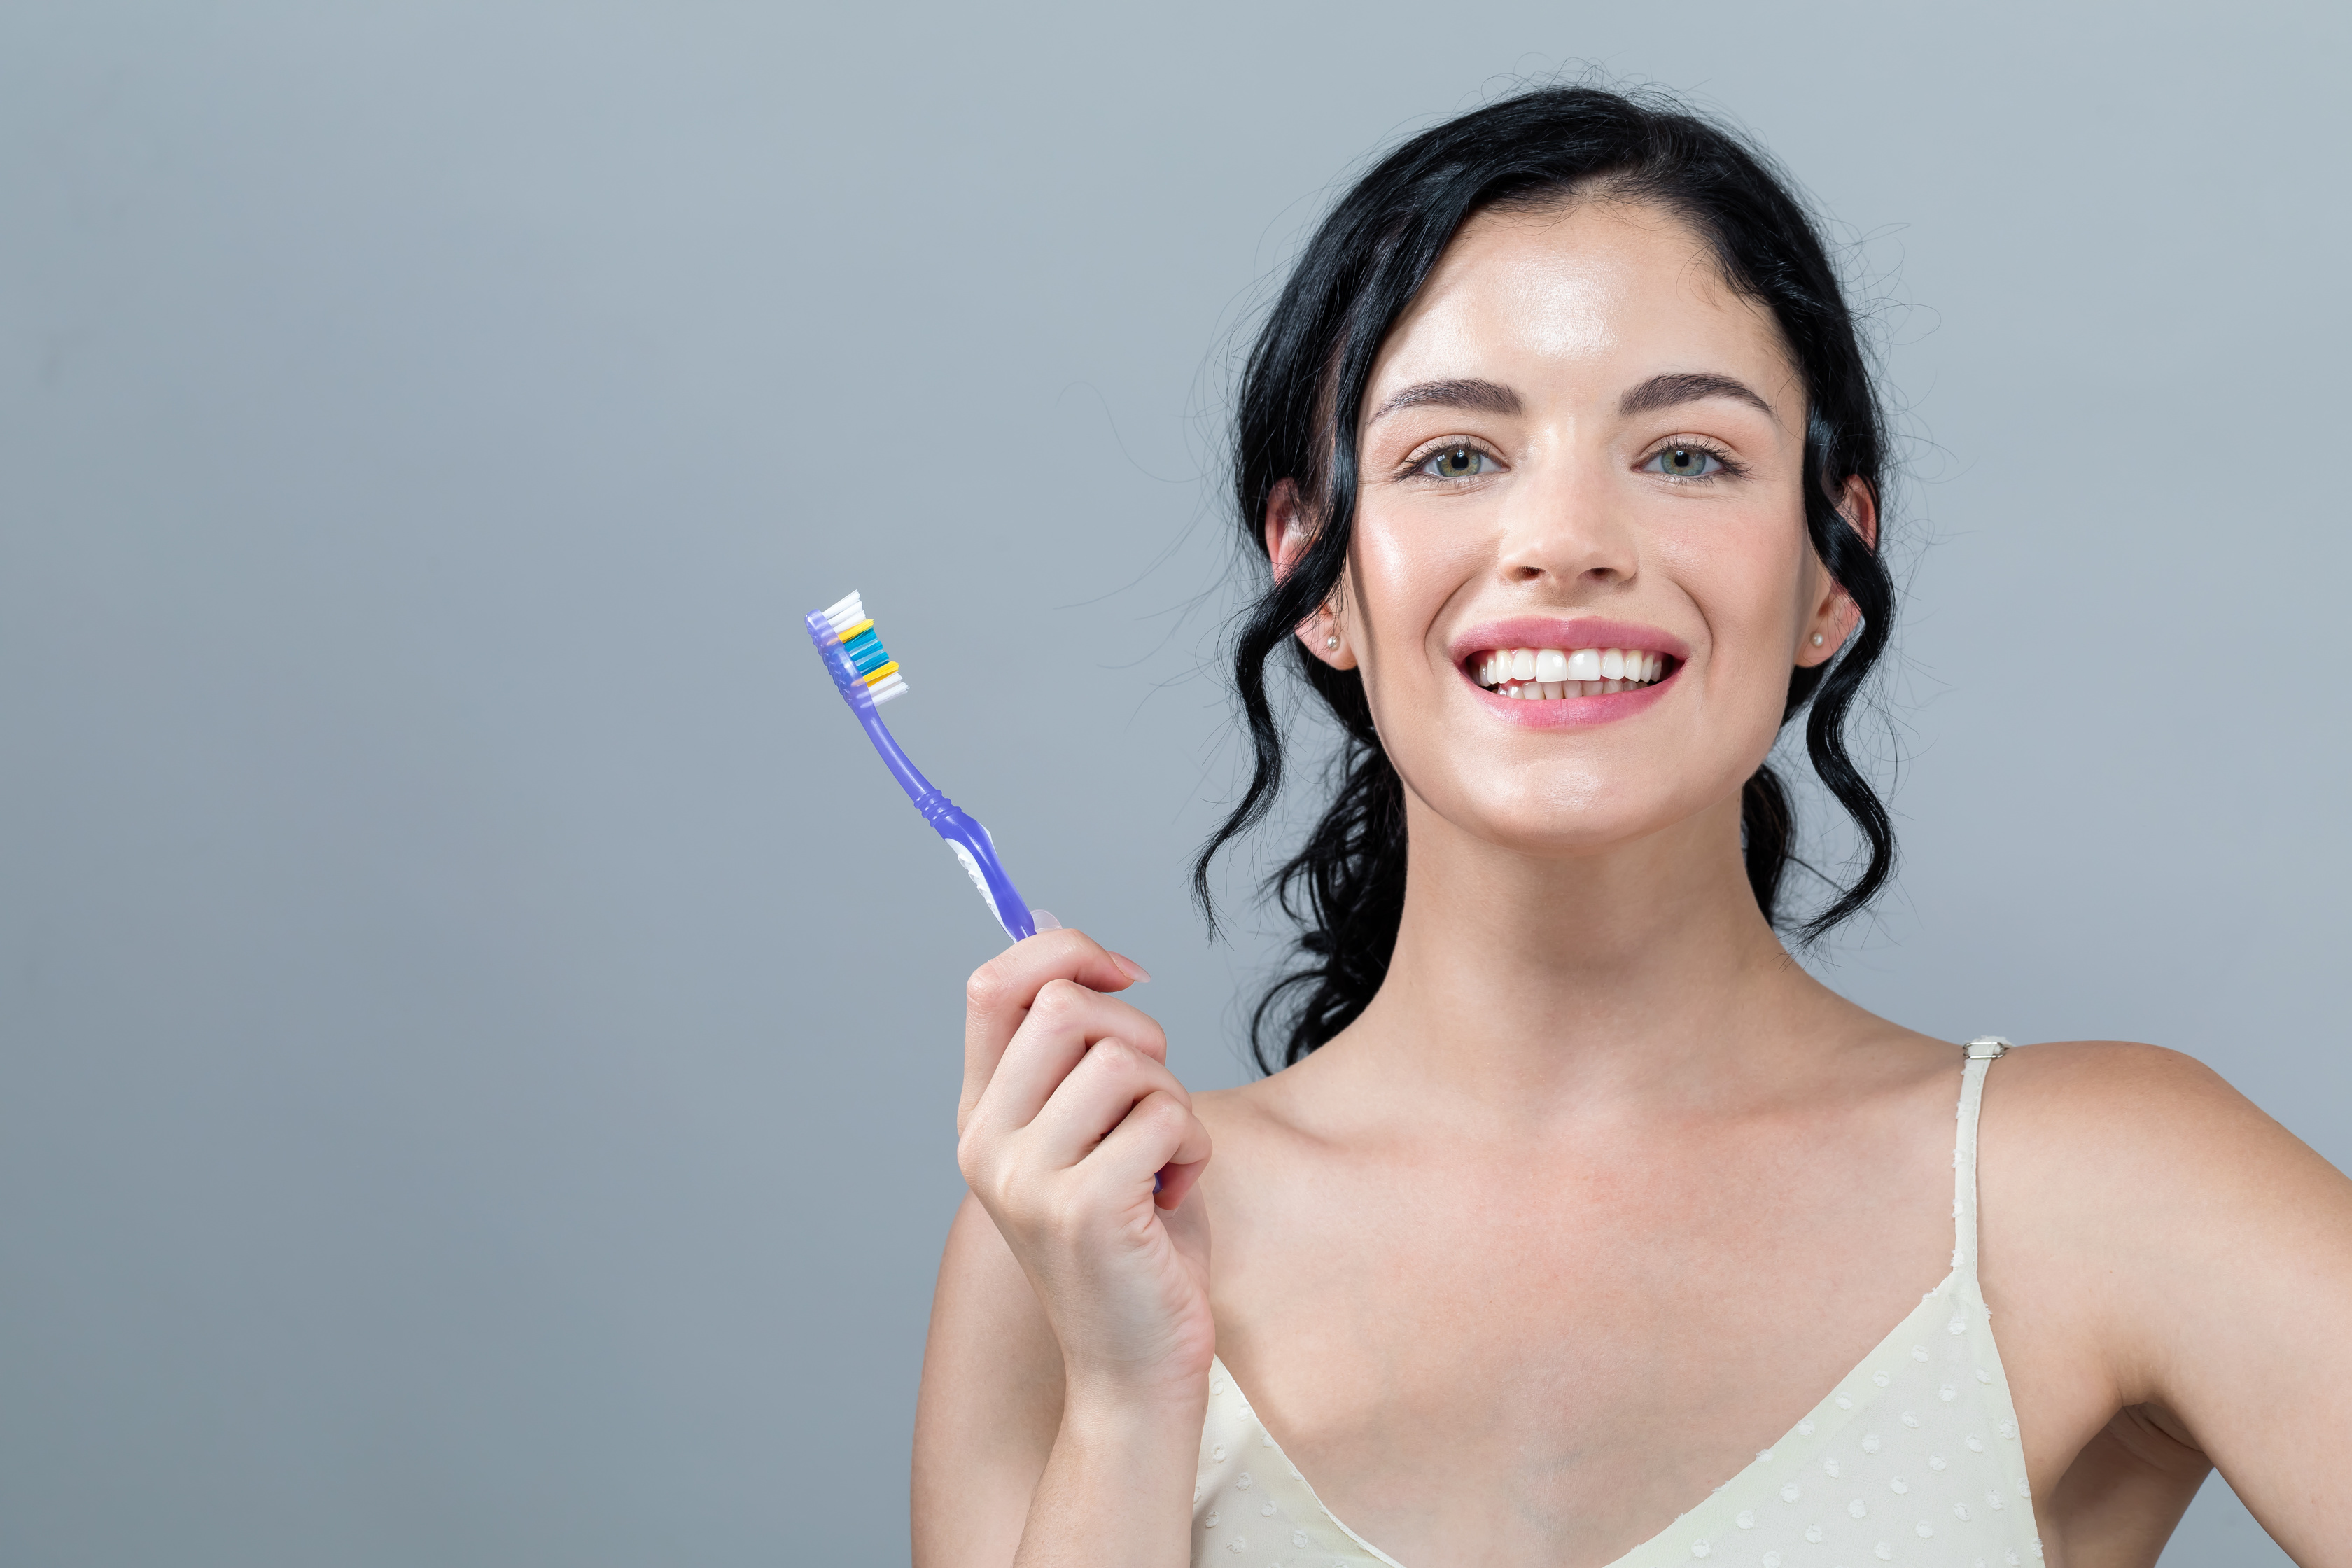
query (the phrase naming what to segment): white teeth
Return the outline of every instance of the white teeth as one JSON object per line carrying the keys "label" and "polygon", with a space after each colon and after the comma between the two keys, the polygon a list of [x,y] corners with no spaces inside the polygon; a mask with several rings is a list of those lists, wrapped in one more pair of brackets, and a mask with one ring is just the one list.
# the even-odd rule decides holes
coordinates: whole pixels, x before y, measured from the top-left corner
{"label": "white teeth", "polygon": [[1470,668],[1476,683],[1511,700],[1542,700],[1614,693],[1663,679],[1666,657],[1649,650],[1613,648],[1522,648],[1493,649],[1478,657]]}

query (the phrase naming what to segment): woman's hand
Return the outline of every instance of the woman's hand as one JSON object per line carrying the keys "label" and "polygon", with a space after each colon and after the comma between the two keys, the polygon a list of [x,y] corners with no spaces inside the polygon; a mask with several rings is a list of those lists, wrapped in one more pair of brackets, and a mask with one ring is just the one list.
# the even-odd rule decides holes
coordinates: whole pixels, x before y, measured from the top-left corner
{"label": "woman's hand", "polygon": [[968,987],[966,1068],[958,1120],[961,1171],[1034,1285],[1063,1353],[1069,1401],[1200,1398],[1215,1341],[1207,1292],[1209,1232],[1199,1205],[1182,1205],[1211,1153],[1211,1141],[1184,1089],[1165,1067],[1165,1036],[1150,1016],[1108,994],[1147,977],[1141,968],[1071,929],[1034,935],[974,972]]}

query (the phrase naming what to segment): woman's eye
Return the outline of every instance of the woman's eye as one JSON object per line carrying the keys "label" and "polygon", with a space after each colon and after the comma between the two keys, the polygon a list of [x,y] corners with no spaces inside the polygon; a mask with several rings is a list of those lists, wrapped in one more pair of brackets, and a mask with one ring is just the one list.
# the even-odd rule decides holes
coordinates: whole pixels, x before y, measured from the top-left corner
{"label": "woman's eye", "polygon": [[1697,447],[1668,447],[1654,456],[1644,467],[1665,477],[1682,479],[1693,479],[1709,477],[1722,470],[1724,466],[1720,458],[1711,451]]}
{"label": "woman's eye", "polygon": [[1420,464],[1420,472],[1429,477],[1445,479],[1459,479],[1478,477],[1493,467],[1493,459],[1478,448],[1464,446],[1444,449]]}

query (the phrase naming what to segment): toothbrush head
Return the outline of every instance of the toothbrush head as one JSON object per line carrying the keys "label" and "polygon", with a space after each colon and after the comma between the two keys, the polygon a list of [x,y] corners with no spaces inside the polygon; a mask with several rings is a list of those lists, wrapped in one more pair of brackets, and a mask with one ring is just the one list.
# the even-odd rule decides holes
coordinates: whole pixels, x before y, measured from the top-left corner
{"label": "toothbrush head", "polygon": [[873,622],[864,612],[860,595],[854,592],[825,610],[812,613],[807,618],[811,635],[833,669],[845,700],[856,706],[854,687],[862,686],[864,695],[877,706],[908,692],[898,664],[887,655]]}

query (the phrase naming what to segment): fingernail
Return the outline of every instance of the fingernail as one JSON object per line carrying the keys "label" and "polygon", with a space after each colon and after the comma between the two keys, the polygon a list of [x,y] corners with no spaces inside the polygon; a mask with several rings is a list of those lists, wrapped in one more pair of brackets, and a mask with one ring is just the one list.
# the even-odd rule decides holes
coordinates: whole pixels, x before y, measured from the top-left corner
{"label": "fingernail", "polygon": [[1154,1188],[1155,1194],[1162,1190],[1163,1182],[1160,1174],[1155,1173],[1154,1181]]}
{"label": "fingernail", "polygon": [[1133,984],[1148,984],[1151,979],[1150,973],[1135,961],[1121,954],[1114,952],[1110,955]]}

